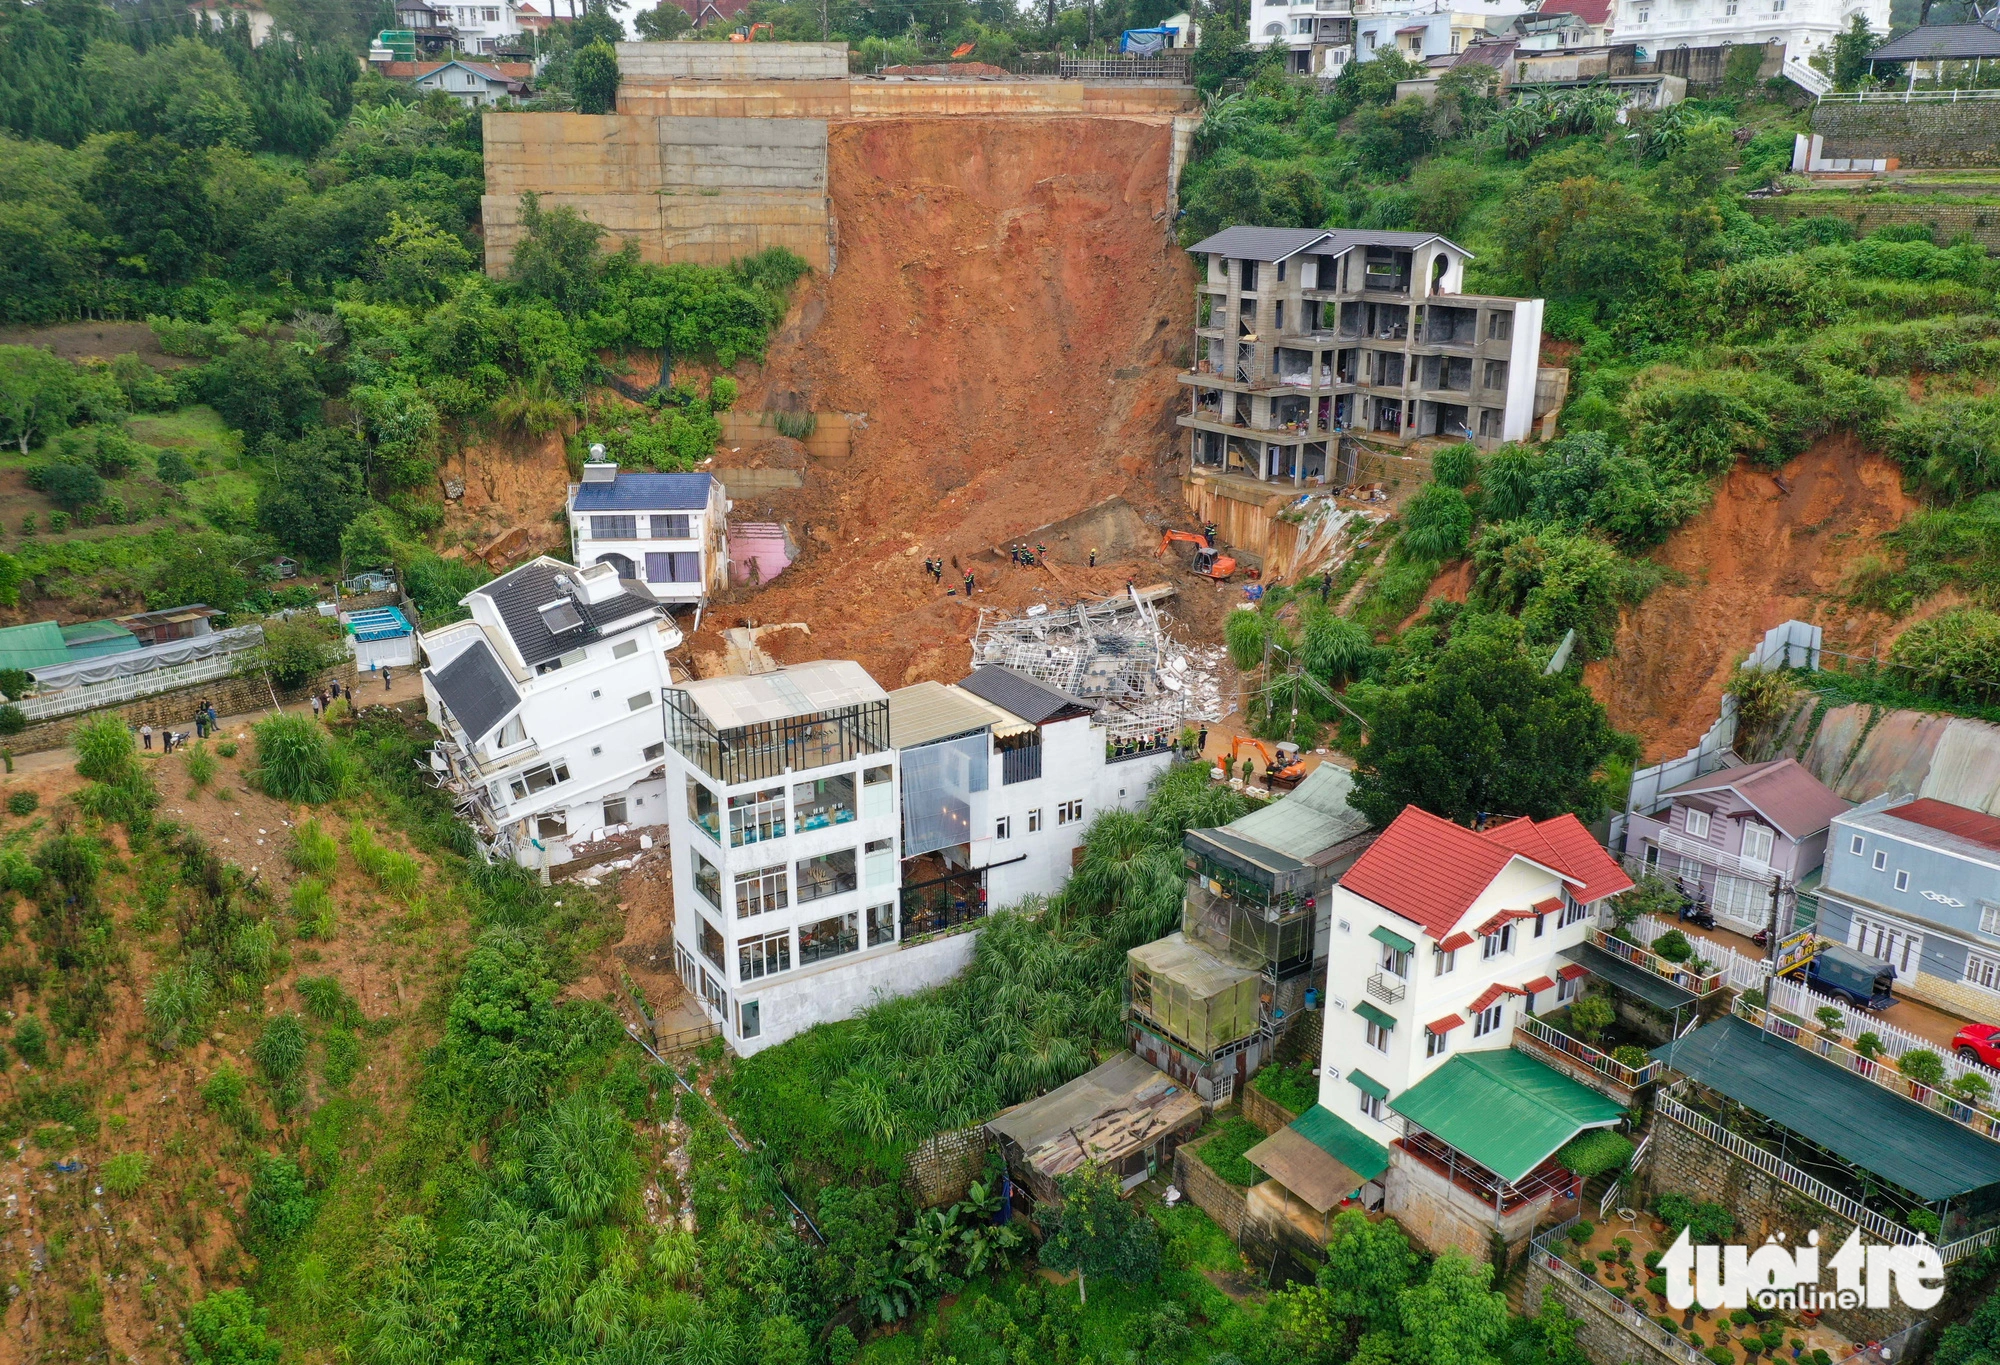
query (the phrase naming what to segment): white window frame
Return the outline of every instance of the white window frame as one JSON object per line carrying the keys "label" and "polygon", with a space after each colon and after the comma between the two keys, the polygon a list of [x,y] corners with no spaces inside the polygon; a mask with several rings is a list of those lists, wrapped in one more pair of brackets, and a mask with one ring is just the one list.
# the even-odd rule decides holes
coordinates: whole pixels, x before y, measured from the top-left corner
{"label": "white window frame", "polygon": [[1909,891],[1910,882],[1908,870],[1898,869],[1894,876],[1894,889],[1900,893]]}
{"label": "white window frame", "polygon": [[[1775,847],[1775,836],[1771,828],[1759,822],[1746,821],[1743,830],[1743,842],[1741,855],[1745,861],[1768,867]],[[1753,850],[1753,843],[1762,845],[1760,849]]]}
{"label": "white window frame", "polygon": [[1385,1101],[1363,1090],[1358,1092],[1360,1096],[1360,1112],[1366,1116],[1379,1122],[1383,1121],[1386,1105]]}
{"label": "white window frame", "polygon": [[1851,836],[1850,847],[1850,853],[1857,856],[1865,854],[1865,836],[1857,833]]}
{"label": "white window frame", "polygon": [[1040,808],[1030,810],[1027,814],[1027,832],[1031,834],[1041,831],[1043,812]]}
{"label": "white window frame", "polygon": [[1482,937],[1482,961],[1488,961],[1511,953],[1514,925],[1513,921],[1507,921],[1493,933]]}
{"label": "white window frame", "polygon": [[1388,1053],[1391,1034],[1391,1030],[1382,1026],[1371,1020],[1364,1019],[1364,1036],[1368,1046],[1385,1055]]}
{"label": "white window frame", "polygon": [[1961,979],[1964,983],[1973,987],[2000,994],[2000,955],[1989,953],[1969,952]]}
{"label": "white window frame", "polygon": [[2000,903],[1979,901],[1980,917],[1979,933],[2000,938]]}
{"label": "white window frame", "polygon": [[1888,857],[1887,851],[1877,849],[1871,864],[1873,870],[1880,872],[1886,870]]}
{"label": "white window frame", "polygon": [[1685,831],[1688,838],[1695,839],[1707,839],[1711,826],[1710,816],[1707,812],[1688,808],[1685,812]]}
{"label": "white window frame", "polygon": [[995,826],[995,841],[1005,841],[1011,839],[1011,816],[1001,816],[996,819]]}
{"label": "white window frame", "polygon": [[1058,826],[1081,822],[1083,818],[1083,803],[1080,798],[1059,803],[1057,817]]}
{"label": "white window frame", "polygon": [[1574,999],[1578,993],[1577,978],[1567,978],[1559,977],[1556,986],[1556,995],[1559,1003],[1566,1003]]}
{"label": "white window frame", "polygon": [[1450,974],[1455,970],[1458,949],[1446,950],[1435,945],[1433,951],[1434,975],[1440,977]]}
{"label": "white window frame", "polygon": [[1504,997],[1485,1009],[1476,1014],[1473,1021],[1473,1036],[1478,1039],[1503,1027],[1505,1002]]}
{"label": "white window frame", "polygon": [[786,928],[740,939],[738,943],[738,974],[741,985],[787,972],[792,968],[791,930]]}
{"label": "white window frame", "polygon": [[790,904],[787,864],[779,863],[772,866],[736,873],[732,880],[732,897],[736,918],[744,919],[785,910]]}
{"label": "white window frame", "polygon": [[1409,954],[1388,944],[1383,944],[1380,962],[1381,970],[1402,980],[1407,980],[1409,973]]}
{"label": "white window frame", "polygon": [[1439,1033],[1426,1028],[1426,1059],[1432,1059],[1445,1054],[1449,1045],[1449,1030]]}

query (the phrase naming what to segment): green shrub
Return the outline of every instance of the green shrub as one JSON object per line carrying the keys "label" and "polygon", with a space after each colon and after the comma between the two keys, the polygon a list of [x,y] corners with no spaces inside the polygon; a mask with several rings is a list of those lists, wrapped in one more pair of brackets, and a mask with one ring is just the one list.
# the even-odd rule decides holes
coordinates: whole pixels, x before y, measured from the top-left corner
{"label": "green shrub", "polygon": [[252,731],[256,749],[257,780],[263,791],[276,799],[317,804],[331,800],[339,792],[335,758],[326,730],[307,716],[295,714],[282,714],[257,723]]}
{"label": "green shrub", "polygon": [[1265,1134],[1253,1124],[1240,1116],[1231,1116],[1220,1124],[1216,1132],[1195,1149],[1195,1155],[1217,1175],[1232,1184],[1245,1188],[1259,1184],[1266,1178],[1263,1172],[1243,1159],[1243,1154],[1264,1140]]}
{"label": "green shrub", "polygon": [[11,703],[0,704],[0,735],[16,735],[26,728],[28,720],[21,708]]}
{"label": "green shrub", "polygon": [[1444,561],[1458,557],[1465,552],[1474,523],[1473,512],[1464,494],[1457,488],[1434,481],[1424,485],[1402,511],[1403,531],[1397,543],[1399,555],[1408,560]]}
{"label": "green shrub", "polygon": [[325,883],[309,876],[295,883],[290,894],[289,909],[299,936],[311,939],[328,939],[334,936],[336,925],[336,907],[332,896]]}
{"label": "green shrub", "polygon": [[1432,477],[1437,483],[1453,488],[1462,490],[1473,484],[1478,472],[1478,449],[1468,441],[1440,449],[1432,456]]}
{"label": "green shrub", "polygon": [[115,1195],[128,1198],[142,1188],[150,1172],[150,1159],[145,1153],[128,1151],[115,1154],[104,1162],[100,1174],[103,1185]]}
{"label": "green shrub", "polygon": [[148,1041],[161,1051],[172,1052],[199,1039],[213,1014],[214,989],[212,979],[197,964],[183,963],[164,968],[155,976],[144,997]]}
{"label": "green shrub", "polygon": [[1245,608],[1231,612],[1225,621],[1225,639],[1232,662],[1240,671],[1248,671],[1259,667],[1262,661],[1268,632],[1268,624],[1260,612]]}
{"label": "green shrub", "polygon": [[183,1344],[190,1365],[278,1365],[283,1347],[267,1333],[265,1311],[257,1307],[246,1289],[232,1289],[213,1293],[188,1307]]}
{"label": "green shrub", "polygon": [[216,751],[222,759],[233,759],[238,752],[238,745],[234,739],[226,739],[217,742]]}
{"label": "green shrub", "polygon": [[84,778],[109,784],[118,782],[135,769],[137,749],[131,731],[116,716],[104,716],[77,727],[71,738],[77,753],[76,772]]}
{"label": "green shrub", "polygon": [[15,668],[0,668],[0,693],[13,700],[20,700],[33,692],[35,686],[32,674],[26,670]]}
{"label": "green shrub", "polygon": [[288,859],[297,870],[322,878],[331,875],[335,868],[338,855],[338,845],[332,834],[324,829],[316,819],[306,819],[294,829]]}
{"label": "green shrub", "polygon": [[214,778],[218,769],[218,761],[203,740],[196,740],[187,751],[185,762],[190,781],[197,790],[206,787]]}
{"label": "green shrub", "polygon": [[16,1051],[26,1063],[36,1066],[45,1066],[49,1059],[47,1026],[37,1017],[31,1014],[23,1016],[16,1025],[12,1040]]}
{"label": "green shrub", "polygon": [[300,977],[294,984],[305,1005],[307,1013],[319,1021],[344,1027],[353,1027],[363,1022],[359,1006],[334,977],[328,976]]}
{"label": "green shrub", "polygon": [[1971,606],[1956,608],[1912,625],[1897,638],[1891,650],[1891,661],[1911,671],[1913,685],[1919,690],[1952,701],[1975,703],[1989,702],[2000,687],[2000,613]]}
{"label": "green shrub", "polygon": [[350,825],[348,845],[350,854],[366,875],[384,890],[405,899],[415,891],[420,881],[421,867],[410,855],[386,848],[377,841],[366,825],[357,819]]}
{"label": "green shrub", "polygon": [[267,1155],[258,1161],[248,1201],[248,1211],[252,1228],[265,1239],[279,1247],[292,1242],[310,1224],[316,1206],[297,1163],[285,1156]]}
{"label": "green shrub", "polygon": [[328,1086],[337,1089],[345,1086],[352,1078],[360,1065],[360,1045],[353,1032],[344,1027],[329,1029],[322,1040],[323,1052],[322,1076]]}
{"label": "green shrub", "polygon": [[1903,1054],[1897,1061],[1898,1068],[1905,1077],[1922,1086],[1935,1087],[1942,1082],[1945,1070],[1944,1062],[1937,1052],[1927,1049],[1916,1049]]}
{"label": "green shrub", "polygon": [[1674,963],[1684,963],[1694,956],[1695,947],[1679,929],[1669,929],[1652,943],[1652,951],[1661,958]]}
{"label": "green shrub", "polygon": [[26,816],[33,813],[39,807],[39,794],[31,790],[23,790],[12,793],[7,797],[6,806],[8,813],[18,817]]}
{"label": "green shrub", "polygon": [[268,1080],[274,1084],[282,1085],[298,1075],[304,1064],[309,1042],[305,1026],[297,1014],[287,1013],[270,1020],[252,1045],[251,1054]]}
{"label": "green shrub", "polygon": [[203,1105],[209,1112],[243,1130],[252,1131],[256,1126],[256,1120],[247,1103],[247,1079],[225,1060],[203,1083],[200,1092]]}
{"label": "green shrub", "polygon": [[1251,1083],[1253,1088],[1283,1108],[1297,1115],[1303,1115],[1318,1102],[1319,1090],[1316,1076],[1311,1070],[1302,1071],[1286,1066],[1271,1064],[1261,1068]]}

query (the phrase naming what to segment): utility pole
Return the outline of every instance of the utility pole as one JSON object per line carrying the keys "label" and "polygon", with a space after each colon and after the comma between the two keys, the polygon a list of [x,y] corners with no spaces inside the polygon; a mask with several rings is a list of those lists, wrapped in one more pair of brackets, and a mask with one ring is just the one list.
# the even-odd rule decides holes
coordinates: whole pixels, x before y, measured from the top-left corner
{"label": "utility pole", "polygon": [[1778,962],[1779,936],[1778,932],[1782,875],[1774,871],[1769,895],[1770,909],[1767,932],[1767,969],[1764,980],[1764,1000],[1763,1029],[1769,1032],[1775,1007],[1773,996]]}

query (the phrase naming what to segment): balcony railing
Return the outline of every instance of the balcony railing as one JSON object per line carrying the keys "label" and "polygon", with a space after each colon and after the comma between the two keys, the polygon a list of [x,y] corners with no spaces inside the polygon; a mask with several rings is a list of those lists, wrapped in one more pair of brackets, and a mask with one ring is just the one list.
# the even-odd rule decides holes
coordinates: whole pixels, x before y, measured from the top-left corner
{"label": "balcony railing", "polygon": [[1781,871],[1765,863],[1756,863],[1726,852],[1704,841],[1692,839],[1670,828],[1662,828],[1649,837],[1664,851],[1691,857],[1706,865],[1731,874],[1768,882],[1774,874],[1782,875]]}
{"label": "balcony railing", "polygon": [[1565,1034],[1540,1019],[1525,1016],[1516,1025],[1516,1038],[1525,1036],[1531,1043],[1563,1055],[1628,1091],[1635,1090],[1657,1079],[1665,1064],[1653,1059],[1641,1068],[1629,1066],[1601,1050]]}
{"label": "balcony railing", "polygon": [[1733,1008],[1739,1016],[1769,1034],[1783,1038],[1887,1090],[1990,1140],[2000,1141],[2000,1112],[1991,1107],[1993,1100],[1977,1101],[1963,1098],[1946,1089],[1922,1084],[1879,1057],[1867,1057],[1814,1027],[1753,1005],[1738,997]]}
{"label": "balcony railing", "polygon": [[1727,970],[1716,970],[1701,975],[1684,965],[1672,962],[1646,949],[1613,937],[1608,931],[1594,927],[1589,931],[1588,942],[1697,996],[1706,996],[1727,986]]}
{"label": "balcony railing", "polygon": [[1366,988],[1368,994],[1386,1004],[1395,1004],[1403,999],[1407,991],[1407,985],[1403,980],[1385,972],[1377,972],[1367,981]]}
{"label": "balcony railing", "polygon": [[1584,1273],[1564,1259],[1555,1248],[1576,1220],[1575,1216],[1533,1238],[1530,1254],[1551,1277],[1559,1279],[1581,1293],[1592,1306],[1618,1322],[1655,1352],[1688,1365],[1708,1365],[1707,1357],[1677,1335],[1666,1331],[1646,1313],[1641,1303],[1620,1299],[1595,1278]]}

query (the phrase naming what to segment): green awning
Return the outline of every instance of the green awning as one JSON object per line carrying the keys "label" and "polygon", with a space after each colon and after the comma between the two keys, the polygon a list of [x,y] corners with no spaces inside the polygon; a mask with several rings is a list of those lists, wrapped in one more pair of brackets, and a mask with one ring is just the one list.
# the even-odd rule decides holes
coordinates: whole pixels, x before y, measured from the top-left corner
{"label": "green awning", "polygon": [[1415,943],[1411,940],[1403,937],[1384,927],[1379,926],[1372,930],[1369,937],[1404,952],[1415,952]]}
{"label": "green awning", "polygon": [[1386,1170],[1389,1162],[1389,1149],[1367,1136],[1322,1105],[1314,1105],[1290,1125],[1291,1129],[1301,1134],[1336,1160],[1366,1180],[1378,1179]]}
{"label": "green awning", "polygon": [[1582,1130],[1613,1125],[1626,1113],[1620,1104],[1522,1053],[1510,1049],[1460,1054],[1390,1103],[1393,1110],[1511,1183],[1521,1180]]}
{"label": "green awning", "polygon": [[1395,1017],[1365,1001],[1355,1005],[1355,1012],[1364,1018],[1384,1029],[1393,1029],[1396,1025]]}
{"label": "green awning", "polygon": [[1585,943],[1558,953],[1560,959],[1577,964],[1606,982],[1668,1013],[1697,1002],[1699,997],[1672,982],[1629,962],[1596,945]]}
{"label": "green awning", "polygon": [[1348,1071],[1348,1078],[1355,1086],[1374,1098],[1387,1100],[1389,1093],[1388,1088],[1358,1069]]}
{"label": "green awning", "polygon": [[1846,1161],[1931,1203],[2000,1183],[2000,1144],[1783,1038],[1768,1034],[1736,1016],[1725,1016],[1652,1053],[1675,1070],[1753,1110]]}

